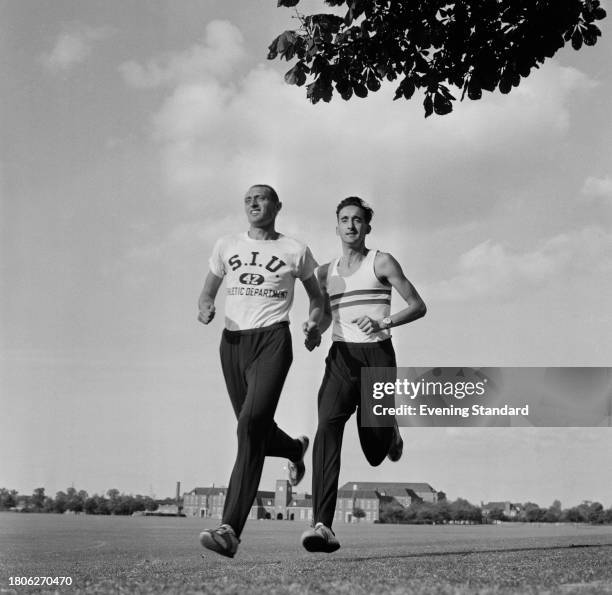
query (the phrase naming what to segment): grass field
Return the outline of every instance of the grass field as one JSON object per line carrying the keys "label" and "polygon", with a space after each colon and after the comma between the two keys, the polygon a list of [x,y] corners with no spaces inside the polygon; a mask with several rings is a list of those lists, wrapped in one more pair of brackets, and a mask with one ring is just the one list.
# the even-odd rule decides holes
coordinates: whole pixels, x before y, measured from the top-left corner
{"label": "grass field", "polygon": [[[0,513],[0,593],[51,592],[118,593],[211,593],[230,594],[259,593],[420,594],[551,594],[555,593],[612,594],[612,527],[570,526],[529,526],[512,524],[500,526],[397,526],[362,524],[336,526],[342,549],[331,555],[306,553],[298,543],[305,523],[282,521],[249,521],[237,556],[232,560],[202,550],[198,542],[198,532],[217,523],[185,518],[105,517]],[[73,587],[10,587],[10,576],[71,576]]]}

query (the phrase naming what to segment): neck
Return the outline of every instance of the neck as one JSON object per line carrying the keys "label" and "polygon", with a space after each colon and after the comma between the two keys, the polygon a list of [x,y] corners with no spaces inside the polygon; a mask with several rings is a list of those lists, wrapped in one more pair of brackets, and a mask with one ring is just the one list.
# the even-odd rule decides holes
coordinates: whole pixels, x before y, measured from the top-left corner
{"label": "neck", "polygon": [[344,261],[349,264],[353,262],[359,261],[363,259],[369,250],[365,247],[365,243],[363,243],[358,246],[351,246],[344,244],[342,246],[342,257]]}
{"label": "neck", "polygon": [[259,240],[275,240],[278,238],[279,234],[275,229],[273,224],[265,227],[255,227],[251,226],[248,232],[248,236],[252,239]]}

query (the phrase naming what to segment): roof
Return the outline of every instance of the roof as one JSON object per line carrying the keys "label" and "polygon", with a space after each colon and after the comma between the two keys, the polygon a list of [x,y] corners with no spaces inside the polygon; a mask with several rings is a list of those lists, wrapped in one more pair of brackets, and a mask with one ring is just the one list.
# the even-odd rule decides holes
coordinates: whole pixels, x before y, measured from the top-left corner
{"label": "roof", "polygon": [[409,482],[405,483],[397,482],[353,482],[349,481],[339,488],[340,491],[345,491],[349,490],[353,491],[353,487],[357,485],[357,491],[362,490],[374,490],[388,494],[393,495],[394,491],[398,495],[402,494],[407,490],[411,490],[418,494],[420,492],[426,492],[435,493],[436,491],[429,483],[419,483]]}
{"label": "roof", "polygon": [[191,495],[214,495],[225,494],[228,488],[222,487],[196,487],[191,491],[186,494]]}
{"label": "roof", "polygon": [[[189,495],[215,495],[224,494],[228,491],[226,487],[196,487],[191,491],[186,494]],[[258,491],[256,497],[261,498],[270,498],[274,499],[276,493],[272,491]]]}
{"label": "roof", "polygon": [[347,498],[370,499],[379,499],[379,495],[376,490],[348,490],[339,489],[338,494],[338,498]]}

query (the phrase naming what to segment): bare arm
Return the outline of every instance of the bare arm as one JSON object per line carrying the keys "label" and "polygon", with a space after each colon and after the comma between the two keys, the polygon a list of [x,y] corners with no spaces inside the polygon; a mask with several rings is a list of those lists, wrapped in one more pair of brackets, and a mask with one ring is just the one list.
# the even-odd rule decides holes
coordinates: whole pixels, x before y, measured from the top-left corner
{"label": "bare arm", "polygon": [[215,310],[214,301],[223,278],[209,272],[205,280],[204,286],[199,298],[198,304],[199,310],[198,320],[204,324],[208,324],[214,318]]}
{"label": "bare arm", "polygon": [[318,269],[317,274],[323,300],[323,311],[321,320],[319,324],[320,333],[322,334],[328,329],[331,324],[332,320],[331,306],[328,292],[327,291],[327,278],[329,267],[329,263],[322,266]]}
{"label": "bare arm", "polygon": [[387,281],[396,290],[406,303],[407,307],[391,315],[392,327],[399,326],[416,320],[424,316],[427,310],[426,305],[413,285],[405,276],[400,265],[393,256],[387,253],[379,253],[375,261],[375,272],[379,278]]}
{"label": "bare arm", "polygon": [[305,345],[309,351],[310,351],[320,344],[321,338],[321,334],[319,329],[319,325],[323,312],[323,299],[320,288],[315,275],[311,275],[308,279],[302,281],[309,298],[309,319],[303,325],[303,330],[306,336]]}
{"label": "bare arm", "polygon": [[375,275],[384,283],[388,283],[396,290],[406,303],[406,307],[390,316],[391,322],[390,326],[384,326],[381,320],[375,320],[366,316],[353,320],[362,330],[369,334],[377,332],[385,328],[400,326],[418,319],[424,316],[427,310],[424,302],[413,285],[405,276],[400,265],[391,254],[381,252],[377,254],[374,265]]}

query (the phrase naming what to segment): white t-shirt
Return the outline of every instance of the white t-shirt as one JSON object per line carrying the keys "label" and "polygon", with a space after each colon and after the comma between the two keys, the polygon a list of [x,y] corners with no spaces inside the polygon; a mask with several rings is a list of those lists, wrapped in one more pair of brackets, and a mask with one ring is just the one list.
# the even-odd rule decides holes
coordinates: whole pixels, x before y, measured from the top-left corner
{"label": "white t-shirt", "polygon": [[222,237],[215,244],[209,263],[211,273],[226,279],[225,325],[228,330],[243,330],[268,326],[283,321],[289,321],[289,313],[293,300],[295,279],[306,280],[313,275],[317,264],[309,248],[303,243],[280,234],[276,240],[257,240],[250,238],[246,232]]}

